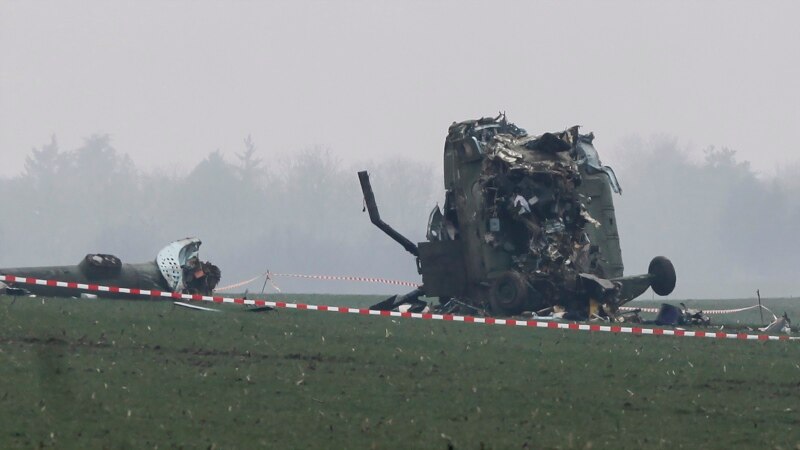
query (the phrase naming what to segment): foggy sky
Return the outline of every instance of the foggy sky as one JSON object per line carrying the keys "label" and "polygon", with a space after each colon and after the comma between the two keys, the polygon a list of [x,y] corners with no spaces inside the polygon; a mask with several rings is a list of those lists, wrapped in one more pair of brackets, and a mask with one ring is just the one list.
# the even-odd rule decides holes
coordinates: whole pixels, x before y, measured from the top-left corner
{"label": "foggy sky", "polygon": [[799,2],[449,2],[182,2],[27,2],[2,0],[0,10],[0,177],[20,174],[30,148],[47,143],[54,133],[64,149],[78,147],[84,137],[97,133],[110,133],[116,147],[131,156],[138,166],[186,173],[204,155],[219,148],[226,156],[240,150],[242,138],[249,134],[270,154],[289,153],[317,145],[328,147],[347,159],[407,157],[440,165],[443,137],[450,122],[507,111],[511,119],[537,133],[580,124],[598,135],[597,145],[609,164],[622,155],[615,148],[629,134],[670,133],[698,154],[709,145],[730,147],[767,177],[780,166],[797,160],[794,135],[799,126],[800,30],[796,25]]}
{"label": "foggy sky", "polygon": [[[204,254],[224,268],[223,285],[254,275],[252,267],[289,271],[370,275],[412,280],[419,278],[409,257],[358,214],[363,203],[354,171],[370,169],[386,219],[413,240],[423,239],[426,212],[441,199],[442,144],[450,122],[507,111],[509,119],[535,135],[579,124],[594,133],[603,162],[617,168],[626,195],[616,198],[627,274],[642,273],[653,255],[669,255],[678,267],[679,283],[674,295],[686,297],[734,297],[750,295],[757,288],[770,295],[795,295],[796,224],[800,219],[800,162],[793,137],[800,124],[800,33],[794,22],[800,9],[797,3],[675,2],[664,4],[637,2],[482,3],[470,2],[21,2],[0,0],[0,190],[16,220],[0,221],[0,266],[66,264],[91,251],[117,253],[127,261],[145,260],[168,241],[192,234],[204,239]],[[53,134],[62,153],[86,146],[85,137],[110,135],[107,147],[134,160],[127,178],[108,172],[63,172],[54,192],[26,188],[31,177],[21,177],[26,157],[50,142]],[[245,199],[223,170],[207,171],[211,153],[218,150],[233,164],[250,134],[264,163],[262,184]],[[86,206],[85,179],[109,181],[104,209]],[[735,162],[722,170],[703,162],[708,146],[736,150]],[[212,210],[197,208],[198,191],[215,191]],[[349,287],[297,285],[289,289],[330,291]],[[331,211],[318,218],[317,203]]]}

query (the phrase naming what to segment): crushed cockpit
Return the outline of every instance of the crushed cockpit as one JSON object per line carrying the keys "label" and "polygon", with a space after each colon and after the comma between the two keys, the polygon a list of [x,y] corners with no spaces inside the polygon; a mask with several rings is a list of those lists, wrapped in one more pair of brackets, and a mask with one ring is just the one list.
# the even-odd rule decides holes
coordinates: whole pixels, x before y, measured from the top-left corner
{"label": "crushed cockpit", "polygon": [[[440,307],[486,311],[499,315],[514,315],[525,311],[544,312],[562,308],[568,317],[582,318],[613,315],[619,306],[636,297],[651,287],[659,295],[668,295],[675,286],[675,271],[670,261],[662,256],[654,258],[646,275],[624,277],[612,193],[623,192],[612,168],[603,165],[593,144],[594,134],[581,134],[577,125],[564,131],[533,136],[501,116],[455,123],[449,129],[444,148],[444,182],[446,193],[443,207],[436,206],[430,213],[425,241],[415,245],[380,219],[367,172],[359,173],[370,216],[373,222],[418,258],[418,269],[424,282],[419,290],[401,297],[411,302],[420,295],[440,298]],[[387,307],[385,302],[374,307]]]}
{"label": "crushed cockpit", "polygon": [[[199,258],[200,239],[194,238],[185,238],[171,243],[162,249],[152,261],[133,264],[123,263],[117,256],[106,254],[87,254],[78,265],[70,266],[55,266],[14,268],[0,269],[0,274],[87,284],[102,285],[136,289],[143,289],[190,294],[211,295],[221,277],[220,269],[209,262],[202,262]],[[51,296],[75,296],[80,294],[80,290],[64,287],[34,284],[17,288],[36,295]],[[124,297],[141,297],[102,291],[95,293],[100,296],[117,298]]]}

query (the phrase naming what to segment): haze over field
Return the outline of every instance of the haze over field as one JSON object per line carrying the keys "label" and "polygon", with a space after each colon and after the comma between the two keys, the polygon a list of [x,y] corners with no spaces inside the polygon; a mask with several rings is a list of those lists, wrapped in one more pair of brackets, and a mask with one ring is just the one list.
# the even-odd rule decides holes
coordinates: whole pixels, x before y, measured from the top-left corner
{"label": "haze over field", "polygon": [[[0,178],[4,212],[0,227],[0,266],[76,263],[86,252],[112,252],[130,262],[148,259],[166,242],[191,234],[204,239],[203,256],[222,267],[224,285],[265,271],[371,275],[417,280],[413,258],[373,227],[362,210],[356,170],[370,169],[383,218],[415,241],[423,238],[427,213],[441,200],[441,160],[443,140],[450,122],[506,111],[510,119],[534,134],[580,124],[595,133],[602,160],[616,169],[625,193],[616,199],[626,273],[641,273],[655,254],[671,256],[679,273],[675,297],[748,297],[757,289],[770,296],[798,295],[796,229],[800,219],[800,157],[794,150],[794,131],[799,128],[800,30],[794,25],[800,6],[793,2],[718,2],[657,4],[634,2],[507,3],[243,2],[82,2],[78,3],[2,1],[0,5]],[[392,287],[286,282],[280,287],[305,292],[394,292]],[[246,159],[245,137],[251,136],[251,159]]]}

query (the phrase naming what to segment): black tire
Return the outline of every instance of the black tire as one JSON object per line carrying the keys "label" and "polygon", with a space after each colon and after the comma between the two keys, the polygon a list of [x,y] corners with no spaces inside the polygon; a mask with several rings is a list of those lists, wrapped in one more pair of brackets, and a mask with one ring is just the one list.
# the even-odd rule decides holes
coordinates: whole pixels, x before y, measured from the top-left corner
{"label": "black tire", "polygon": [[652,276],[651,287],[655,293],[661,296],[669,295],[673,291],[676,284],[676,273],[673,265],[668,258],[661,256],[657,256],[651,260],[648,269],[648,273]]}
{"label": "black tire", "polygon": [[515,315],[521,313],[525,308],[528,302],[528,297],[529,291],[527,283],[524,277],[516,271],[508,271],[503,273],[492,281],[489,293],[490,303],[493,313],[499,315]]}

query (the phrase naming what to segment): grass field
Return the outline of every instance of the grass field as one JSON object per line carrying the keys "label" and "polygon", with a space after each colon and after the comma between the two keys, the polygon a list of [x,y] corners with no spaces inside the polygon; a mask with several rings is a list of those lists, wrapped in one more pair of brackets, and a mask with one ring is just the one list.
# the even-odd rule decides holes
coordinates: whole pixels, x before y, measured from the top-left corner
{"label": "grass field", "polygon": [[[360,316],[336,313],[283,310],[255,314],[238,307],[220,307],[222,314],[176,308],[170,302],[23,298],[0,297],[0,448],[443,448],[800,448],[800,343],[724,341],[706,339],[621,335]],[[373,303],[374,297],[322,296],[282,297],[312,303],[361,306]],[[800,311],[791,299],[765,301],[776,313]],[[714,307],[731,308],[736,302],[708,303]],[[757,324],[758,312],[746,319]]]}

